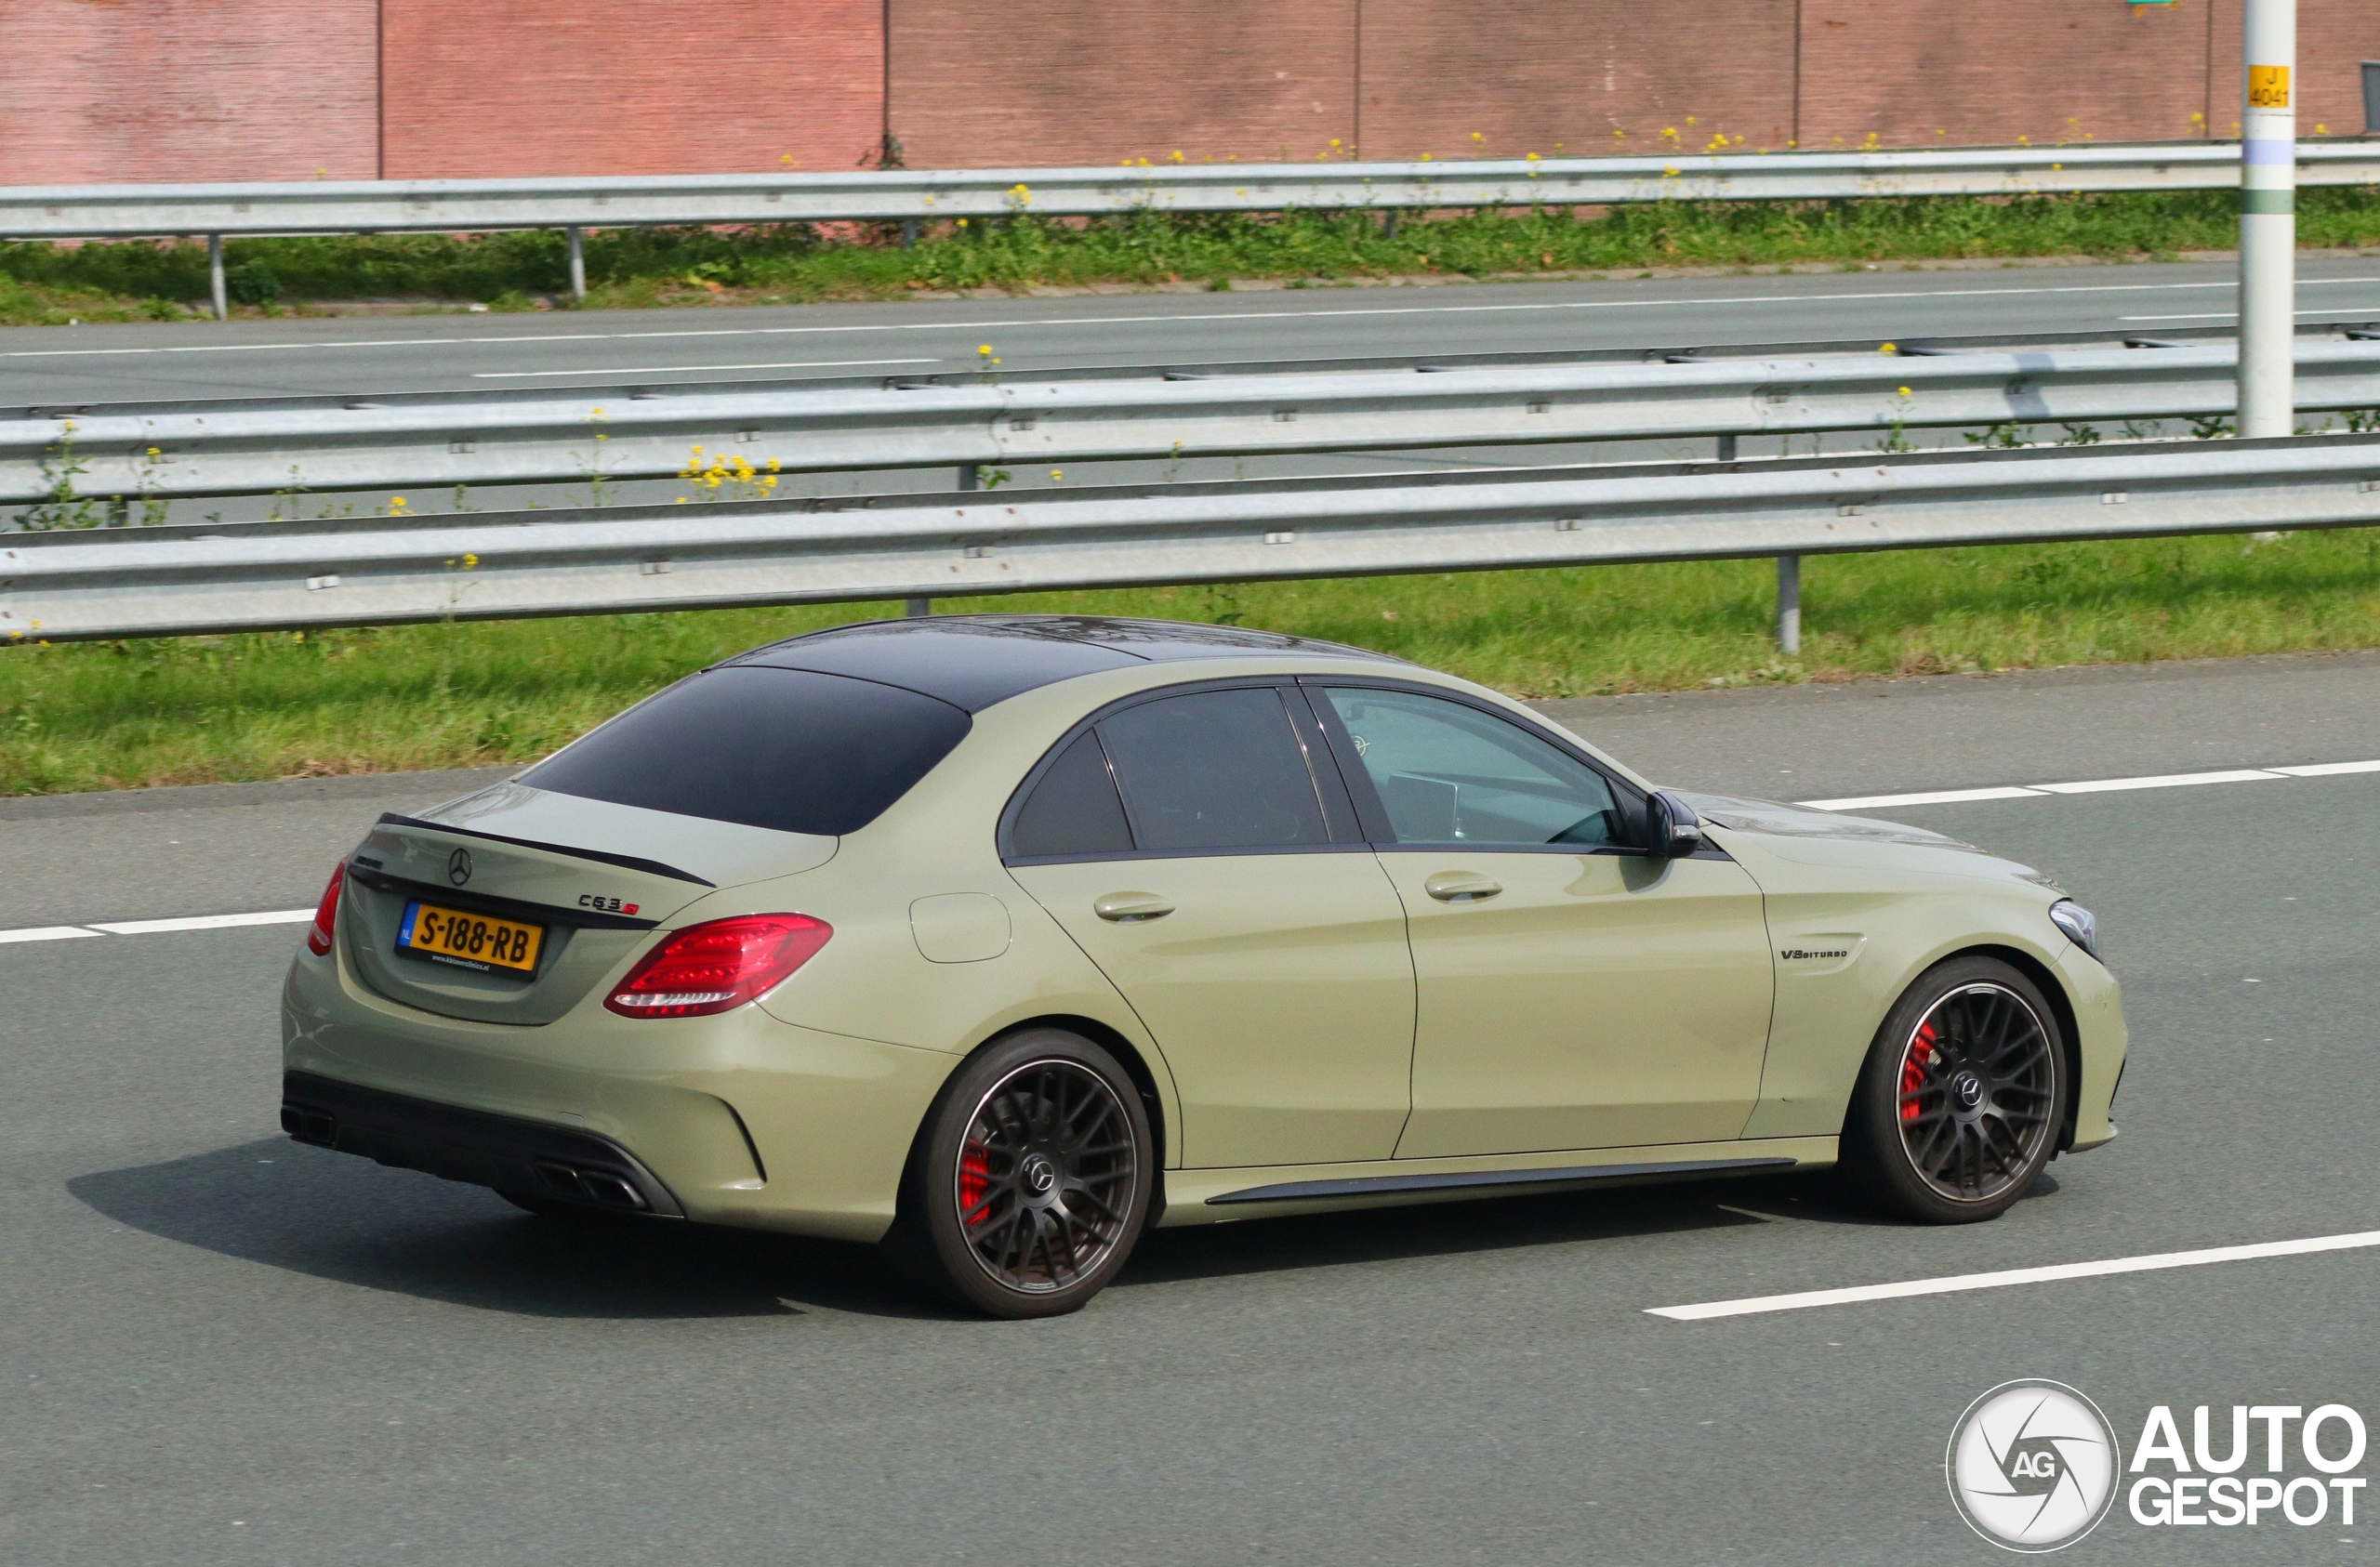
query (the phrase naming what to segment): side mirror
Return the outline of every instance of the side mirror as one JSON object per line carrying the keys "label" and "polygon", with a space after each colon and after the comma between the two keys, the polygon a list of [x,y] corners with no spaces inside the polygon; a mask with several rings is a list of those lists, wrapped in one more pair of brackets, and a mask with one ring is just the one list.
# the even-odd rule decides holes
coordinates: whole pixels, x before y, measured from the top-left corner
{"label": "side mirror", "polygon": [[1647,797],[1646,813],[1646,849],[1653,858],[1669,859],[1688,857],[1706,845],[1698,816],[1686,803],[1670,791],[1656,791]]}

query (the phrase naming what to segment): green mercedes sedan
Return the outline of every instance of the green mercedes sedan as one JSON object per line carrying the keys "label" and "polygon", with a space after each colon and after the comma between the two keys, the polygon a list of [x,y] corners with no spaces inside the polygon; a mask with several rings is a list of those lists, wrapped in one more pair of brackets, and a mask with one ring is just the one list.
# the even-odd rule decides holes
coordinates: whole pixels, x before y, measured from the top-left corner
{"label": "green mercedes sedan", "polygon": [[1989,1219],[2016,1202],[2056,1154],[2107,1143],[2126,1034],[2092,917],[2038,873],[1931,832],[1772,803],[1668,792],[1513,701],[1461,679],[1353,648],[1237,628],[1081,617],[982,615],[861,624],[761,647],[679,681],[509,780],[416,816],[384,815],[336,871],[284,987],[284,1126],[299,1140],[488,1187],[534,1215],[746,1226],[880,1244],[904,1273],[996,1316],[1072,1311],[1113,1280],[1145,1228],[1522,1192],[1841,1165],[1876,1205],[1924,1223]]}

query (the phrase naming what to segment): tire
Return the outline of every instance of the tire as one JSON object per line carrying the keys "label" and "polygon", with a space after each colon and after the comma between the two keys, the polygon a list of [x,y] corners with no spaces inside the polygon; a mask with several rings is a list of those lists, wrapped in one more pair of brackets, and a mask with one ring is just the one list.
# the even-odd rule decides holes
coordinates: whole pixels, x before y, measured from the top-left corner
{"label": "tire", "polygon": [[1920,977],[1892,1007],[1871,1047],[1846,1114],[1842,1160],[1853,1187],[1875,1205],[1898,1216],[1938,1225],[1996,1218],[2026,1194],[2055,1152],[2073,1090],[2069,1060],[2056,1013],[2037,987],[2018,970],[1993,958],[1949,959]]}
{"label": "tire", "polygon": [[896,1270],[994,1317],[1015,1319],[1052,1316],[1078,1310],[1119,1272],[1146,1223],[1157,1176],[1147,1113],[1136,1086],[1110,1054],[1086,1038],[1061,1030],[1035,1029],[998,1041],[960,1066],[925,1123],[904,1182],[900,1216],[885,1244]]}

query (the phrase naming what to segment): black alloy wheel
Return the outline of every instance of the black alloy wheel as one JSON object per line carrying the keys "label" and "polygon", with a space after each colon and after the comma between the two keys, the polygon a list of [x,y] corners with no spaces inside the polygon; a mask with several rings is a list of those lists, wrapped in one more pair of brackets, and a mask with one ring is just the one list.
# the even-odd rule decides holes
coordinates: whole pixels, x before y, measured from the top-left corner
{"label": "black alloy wheel", "polygon": [[1078,1310],[1121,1269],[1147,1218],[1156,1176],[1152,1136],[1139,1090],[1108,1053],[1088,1040],[1058,1030],[1034,1030],[989,1047],[957,1073],[932,1118],[905,1189],[904,1214],[893,1243],[927,1252],[940,1283],[980,1310],[1011,1319],[1053,1315]]}
{"label": "black alloy wheel", "polygon": [[1996,959],[1954,959],[1927,973],[1897,1003],[1871,1051],[1846,1126],[1844,1162],[1887,1206],[1932,1222],[1962,1222],[1995,1217],[2023,1196],[2054,1153],[2070,1092],[2068,1057],[2054,1014],[2031,981]]}

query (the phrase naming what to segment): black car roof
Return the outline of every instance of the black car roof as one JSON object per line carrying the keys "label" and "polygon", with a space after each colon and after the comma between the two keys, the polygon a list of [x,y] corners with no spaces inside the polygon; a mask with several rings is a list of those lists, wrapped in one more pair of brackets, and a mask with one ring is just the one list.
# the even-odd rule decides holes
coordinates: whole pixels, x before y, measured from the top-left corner
{"label": "black car roof", "polygon": [[1078,615],[986,614],[896,619],[847,625],[773,643],[724,661],[724,665],[799,669],[878,681],[933,696],[972,713],[1030,690],[1091,673],[1145,663],[1175,662],[1263,653],[1295,653],[1397,664],[1405,661],[1350,646],[1242,627]]}

